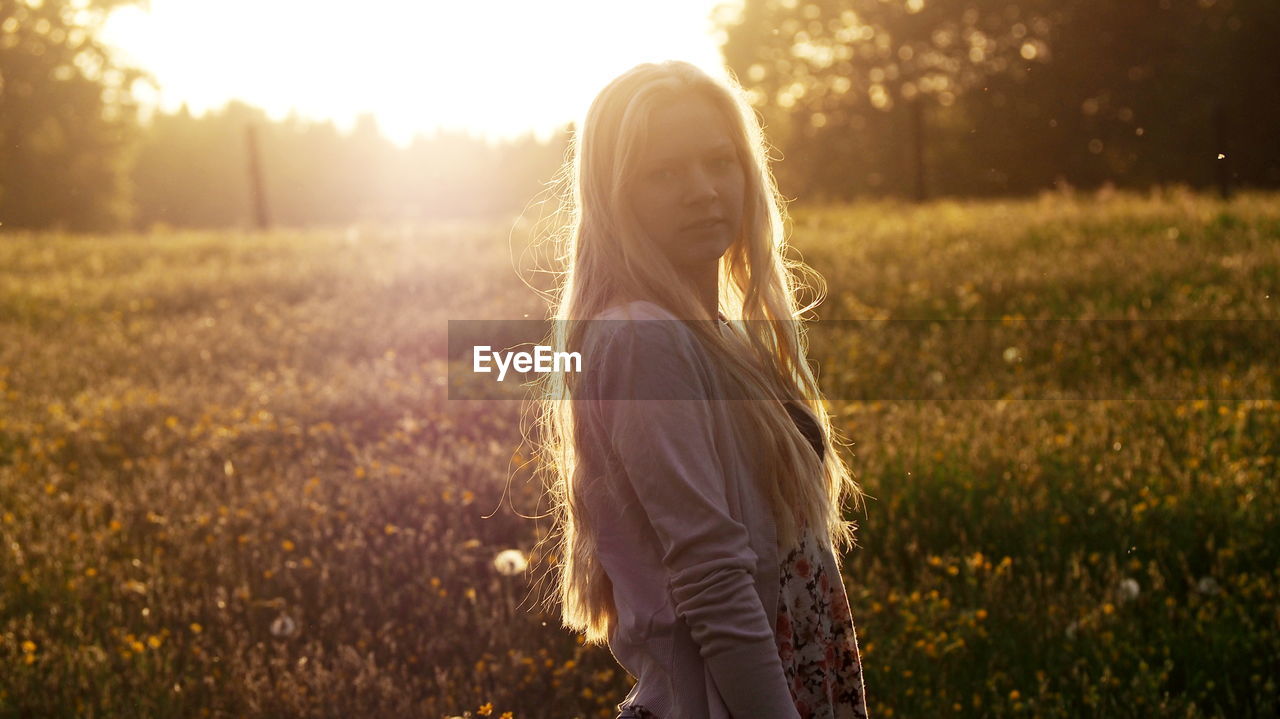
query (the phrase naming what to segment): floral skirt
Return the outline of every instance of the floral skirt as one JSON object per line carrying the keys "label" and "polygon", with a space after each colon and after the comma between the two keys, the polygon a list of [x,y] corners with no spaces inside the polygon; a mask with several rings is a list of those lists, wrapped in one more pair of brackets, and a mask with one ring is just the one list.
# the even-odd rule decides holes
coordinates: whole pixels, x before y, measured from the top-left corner
{"label": "floral skirt", "polygon": [[797,546],[785,556],[780,569],[781,592],[779,598],[776,635],[781,659],[801,719],[866,719],[867,712],[859,650],[849,602],[832,551],[807,528],[803,528]]}

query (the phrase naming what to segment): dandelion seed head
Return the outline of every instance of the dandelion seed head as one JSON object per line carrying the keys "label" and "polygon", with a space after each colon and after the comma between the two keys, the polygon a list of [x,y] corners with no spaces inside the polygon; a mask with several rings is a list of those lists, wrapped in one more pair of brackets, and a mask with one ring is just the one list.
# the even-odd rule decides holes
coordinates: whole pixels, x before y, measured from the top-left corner
{"label": "dandelion seed head", "polygon": [[1196,586],[1197,591],[1202,594],[1209,595],[1217,594],[1221,590],[1218,582],[1211,576],[1204,576],[1199,579]]}
{"label": "dandelion seed head", "polygon": [[513,576],[524,572],[528,564],[527,558],[519,549],[507,549],[498,553],[493,560],[493,564],[498,573],[507,576]]}
{"label": "dandelion seed head", "polygon": [[289,637],[294,635],[297,631],[297,626],[295,621],[286,614],[281,613],[271,624],[270,629],[273,636],[280,637]]}
{"label": "dandelion seed head", "polygon": [[1125,578],[1120,582],[1119,589],[1119,593],[1122,600],[1132,600],[1138,598],[1140,591],[1140,587],[1137,581],[1131,578]]}

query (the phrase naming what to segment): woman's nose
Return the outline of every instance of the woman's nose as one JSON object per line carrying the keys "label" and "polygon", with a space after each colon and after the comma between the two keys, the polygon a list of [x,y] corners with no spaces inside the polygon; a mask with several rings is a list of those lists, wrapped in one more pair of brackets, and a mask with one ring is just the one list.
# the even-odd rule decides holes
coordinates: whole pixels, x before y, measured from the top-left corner
{"label": "woman's nose", "polygon": [[688,183],[685,194],[686,202],[690,204],[697,204],[716,199],[718,195],[714,176],[704,167],[699,165],[691,169],[688,176]]}

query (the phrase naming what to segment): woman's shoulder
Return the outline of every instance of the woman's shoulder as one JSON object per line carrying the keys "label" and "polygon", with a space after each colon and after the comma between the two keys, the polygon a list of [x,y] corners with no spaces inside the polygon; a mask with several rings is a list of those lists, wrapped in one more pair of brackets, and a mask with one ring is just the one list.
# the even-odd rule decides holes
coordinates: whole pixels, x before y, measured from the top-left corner
{"label": "woman's shoulder", "polygon": [[593,319],[602,320],[677,320],[676,316],[664,307],[650,300],[634,300],[615,303],[596,314]]}
{"label": "woman's shoulder", "polygon": [[710,373],[711,361],[692,330],[667,309],[651,301],[640,300],[614,305],[596,314],[593,321],[588,323],[582,346],[584,372],[586,383],[599,382],[599,397],[604,398],[702,398],[708,390],[704,385]]}
{"label": "woman's shoulder", "polygon": [[670,348],[671,344],[688,345],[692,343],[692,332],[668,309],[650,300],[633,300],[613,304],[596,314],[588,324],[587,335],[590,339],[587,345],[613,344],[623,337],[635,344],[646,346],[656,345]]}

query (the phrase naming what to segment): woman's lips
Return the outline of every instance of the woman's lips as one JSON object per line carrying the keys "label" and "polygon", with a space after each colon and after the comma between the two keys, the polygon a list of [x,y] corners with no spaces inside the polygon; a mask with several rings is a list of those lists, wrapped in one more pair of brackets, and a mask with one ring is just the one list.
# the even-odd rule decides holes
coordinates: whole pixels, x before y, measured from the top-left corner
{"label": "woman's lips", "polygon": [[705,218],[687,224],[681,229],[691,231],[701,231],[720,227],[725,224],[725,219],[716,217],[718,218]]}

